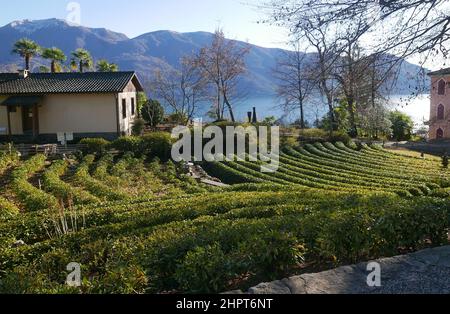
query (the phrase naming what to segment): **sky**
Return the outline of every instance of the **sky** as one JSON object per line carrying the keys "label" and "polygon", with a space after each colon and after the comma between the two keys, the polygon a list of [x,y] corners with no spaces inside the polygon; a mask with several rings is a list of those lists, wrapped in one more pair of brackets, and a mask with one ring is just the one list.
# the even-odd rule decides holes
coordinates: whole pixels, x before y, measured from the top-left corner
{"label": "sky", "polygon": [[31,20],[51,18],[56,18],[72,20],[79,19],[81,25],[91,27],[103,27],[115,31],[123,33],[132,38],[145,33],[158,30],[170,30],[180,32],[204,31],[213,32],[217,27],[221,27],[229,38],[240,40],[265,47],[277,47],[286,48],[287,34],[285,30],[277,27],[256,23],[265,17],[254,6],[262,1],[254,0],[124,0],[80,0],[76,1],[58,0],[37,0],[15,1],[0,0],[1,4],[0,19],[0,24],[4,25],[16,20],[27,19]]}

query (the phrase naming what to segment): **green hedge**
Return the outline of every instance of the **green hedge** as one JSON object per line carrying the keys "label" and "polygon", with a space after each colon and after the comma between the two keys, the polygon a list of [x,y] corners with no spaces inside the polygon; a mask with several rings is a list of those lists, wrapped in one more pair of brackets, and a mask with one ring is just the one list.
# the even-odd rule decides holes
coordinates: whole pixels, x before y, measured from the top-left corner
{"label": "green hedge", "polygon": [[1,196],[0,197],[0,219],[10,218],[16,216],[18,213],[19,215],[19,210],[16,205],[10,202]]}
{"label": "green hedge", "polygon": [[171,150],[173,141],[170,134],[165,132],[154,132],[140,137],[134,136],[122,137],[118,139],[111,144],[110,146],[124,154],[132,152],[136,157],[140,157],[145,156],[149,158],[158,158],[163,161],[169,160],[171,156]]}
{"label": "green hedge", "polygon": [[[0,291],[16,292],[64,291],[57,265],[64,265],[65,261],[81,261],[86,282],[80,292],[103,293],[179,291],[183,292],[220,292],[239,287],[229,283],[240,282],[245,285],[245,279],[270,280],[288,275],[302,263],[321,263],[329,260],[336,264],[349,263],[385,256],[391,256],[405,250],[413,250],[447,243],[449,201],[430,198],[404,199],[387,194],[363,195],[313,190],[298,192],[235,192],[200,195],[176,201],[142,203],[132,206],[103,208],[86,213],[87,229],[61,238],[37,243],[16,251],[1,247],[0,261],[6,271],[0,284]],[[30,273],[21,273],[21,266],[33,264]],[[16,279],[22,277],[22,282],[31,281],[37,285],[19,284]],[[25,221],[16,227],[22,231],[29,222]]]}
{"label": "green hedge", "polygon": [[84,154],[94,154],[98,153],[102,154],[103,153],[108,149],[111,144],[110,142],[105,139],[101,138],[85,138],[80,141],[80,144],[86,145],[86,148],[82,150]]}
{"label": "green hedge", "polygon": [[14,192],[27,210],[34,211],[52,208],[57,208],[59,204],[58,200],[52,195],[48,194],[32,185],[28,180],[31,176],[45,167],[46,157],[39,154],[32,157],[14,170],[11,176],[11,187]]}

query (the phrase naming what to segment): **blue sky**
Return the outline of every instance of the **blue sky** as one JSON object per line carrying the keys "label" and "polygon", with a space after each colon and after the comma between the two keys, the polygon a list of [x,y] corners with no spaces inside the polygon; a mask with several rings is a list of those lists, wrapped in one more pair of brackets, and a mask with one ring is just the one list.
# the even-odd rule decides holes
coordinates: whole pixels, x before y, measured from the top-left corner
{"label": "blue sky", "polygon": [[[150,31],[161,30],[171,30],[180,32],[203,31],[214,31],[218,26],[222,27],[228,37],[267,47],[285,47],[284,43],[287,39],[286,32],[279,28],[266,25],[257,24],[257,21],[265,17],[251,5],[261,1],[255,0],[122,0],[78,0],[80,7],[81,24],[90,27],[103,27],[116,31],[124,33],[130,37],[134,37]],[[56,18],[67,19],[70,13],[67,9],[67,5],[73,1],[63,0],[28,0],[24,1],[2,1],[2,7],[0,13],[0,24],[5,25],[14,20]]]}

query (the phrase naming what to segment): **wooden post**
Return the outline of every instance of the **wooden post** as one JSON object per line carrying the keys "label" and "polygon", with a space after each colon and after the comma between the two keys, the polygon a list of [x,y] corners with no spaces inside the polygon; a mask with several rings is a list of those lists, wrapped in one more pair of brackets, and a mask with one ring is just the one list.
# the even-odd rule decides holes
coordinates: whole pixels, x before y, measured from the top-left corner
{"label": "wooden post", "polygon": [[11,122],[10,114],[10,110],[8,106],[6,106],[7,114],[8,130],[8,135],[11,140],[12,133]]}
{"label": "wooden post", "polygon": [[33,137],[37,137],[39,134],[39,124],[38,109],[38,105],[36,104],[34,104],[32,109],[33,119]]}

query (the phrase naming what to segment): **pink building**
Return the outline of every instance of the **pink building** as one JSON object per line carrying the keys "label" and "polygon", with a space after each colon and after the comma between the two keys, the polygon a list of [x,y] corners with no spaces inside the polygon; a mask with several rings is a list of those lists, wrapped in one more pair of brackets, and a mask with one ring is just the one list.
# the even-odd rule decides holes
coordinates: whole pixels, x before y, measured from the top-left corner
{"label": "pink building", "polygon": [[431,80],[431,111],[429,124],[430,128],[429,133],[429,137],[431,140],[450,139],[450,68],[446,68],[438,71],[429,73]]}

